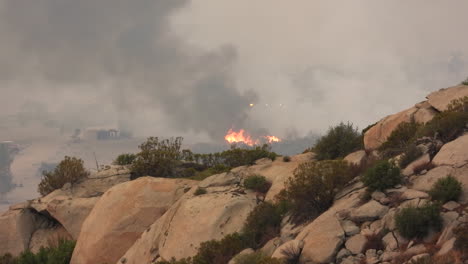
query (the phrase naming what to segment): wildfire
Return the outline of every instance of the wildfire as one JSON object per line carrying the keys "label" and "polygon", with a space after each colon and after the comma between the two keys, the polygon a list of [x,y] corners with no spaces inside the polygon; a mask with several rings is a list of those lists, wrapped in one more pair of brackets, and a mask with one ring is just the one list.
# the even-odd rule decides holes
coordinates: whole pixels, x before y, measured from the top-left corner
{"label": "wildfire", "polygon": [[279,137],[273,136],[265,136],[265,137],[269,143],[278,142],[282,141],[280,140],[282,139],[277,138]]}
{"label": "wildfire", "polygon": [[[230,129],[226,135],[225,140],[231,144],[234,143],[243,143],[249,146],[251,146],[258,145],[261,141],[257,139],[253,139],[244,129],[241,129],[237,132],[231,129]],[[267,135],[267,136],[262,137],[265,138],[268,143],[279,142],[282,140],[275,136],[271,136]]]}

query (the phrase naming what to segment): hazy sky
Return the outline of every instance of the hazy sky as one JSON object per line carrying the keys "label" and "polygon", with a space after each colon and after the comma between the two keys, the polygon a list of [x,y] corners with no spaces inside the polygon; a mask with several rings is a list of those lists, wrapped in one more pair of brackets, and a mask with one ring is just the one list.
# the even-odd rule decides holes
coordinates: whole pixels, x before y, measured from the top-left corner
{"label": "hazy sky", "polygon": [[330,125],[349,120],[363,128],[386,115],[411,106],[433,90],[457,84],[468,76],[468,15],[468,0],[368,0],[364,1],[258,0],[42,0],[0,0],[0,113],[15,113],[32,103],[55,119],[80,126],[114,124],[143,135],[196,135],[200,138],[220,139],[229,128],[247,128],[253,131],[267,130],[282,137],[297,130],[301,135],[311,131],[323,132]]}

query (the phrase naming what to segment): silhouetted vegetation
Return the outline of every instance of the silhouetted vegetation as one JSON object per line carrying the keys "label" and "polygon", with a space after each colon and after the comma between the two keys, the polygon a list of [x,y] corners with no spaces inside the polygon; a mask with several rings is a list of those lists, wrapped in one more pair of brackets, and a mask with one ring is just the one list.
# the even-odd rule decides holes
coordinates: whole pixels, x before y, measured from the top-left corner
{"label": "silhouetted vegetation", "polygon": [[235,167],[254,164],[256,160],[263,158],[275,159],[277,154],[270,151],[270,146],[266,144],[262,146],[256,146],[249,148],[240,148],[233,144],[229,150],[221,152],[206,154],[195,154],[188,150],[181,148],[183,138],[179,137],[175,138],[161,140],[156,137],[150,137],[146,142],[140,145],[140,152],[137,153],[131,167],[132,180],[142,176],[165,177],[173,178],[180,177],[202,180],[207,177],[219,173],[226,172]]}
{"label": "silhouetted vegetation", "polygon": [[402,179],[401,173],[399,168],[393,164],[388,161],[384,160],[376,163],[373,167],[369,168],[364,174],[362,178],[363,183],[367,186],[370,191],[374,191],[376,190],[383,191],[396,185],[401,183]]}
{"label": "silhouetted vegetation", "polygon": [[329,160],[333,159],[342,158],[348,154],[362,148],[362,136],[354,126],[350,123],[340,123],[339,125],[330,128],[324,136],[320,138],[314,146],[312,150],[317,154],[316,158],[319,160]]}
{"label": "silhouetted vegetation", "polygon": [[290,162],[291,161],[291,157],[289,156],[283,156],[283,161],[286,162]]}
{"label": "silhouetted vegetation", "polygon": [[13,257],[10,253],[0,257],[0,263],[3,264],[69,264],[71,259],[74,248],[76,243],[72,241],[60,240],[57,246],[53,247],[41,248],[38,253],[33,253],[28,250],[22,253],[17,257]]}
{"label": "silhouetted vegetation", "polygon": [[119,165],[128,165],[132,164],[135,159],[136,159],[136,155],[131,153],[125,153],[120,155],[115,159],[114,164]]}
{"label": "silhouetted vegetation", "polygon": [[396,225],[397,229],[402,236],[408,239],[418,238],[422,238],[426,236],[431,229],[438,231],[442,228],[442,219],[440,215],[440,206],[437,204],[428,204],[422,207],[412,207],[404,208],[399,212],[395,216]]}
{"label": "silhouetted vegetation", "polygon": [[332,204],[336,194],[341,189],[351,180],[353,176],[346,161],[338,160],[325,160],[316,162],[307,162],[299,165],[294,172],[294,177],[290,178],[286,184],[286,188],[282,195],[290,207],[294,222],[298,223],[313,219],[328,209]]}
{"label": "silhouetted vegetation", "polygon": [[458,200],[462,193],[462,184],[454,177],[448,174],[448,176],[440,179],[434,184],[429,192],[430,195],[433,200],[438,201],[442,203],[445,203],[449,201],[458,201]]}
{"label": "silhouetted vegetation", "polygon": [[57,166],[54,170],[49,172],[45,171],[43,172],[43,176],[40,183],[39,182],[38,191],[43,197],[48,194],[55,190],[63,187],[67,183],[75,183],[80,180],[88,177],[91,174],[85,169],[83,160],[74,157],[70,157],[66,156]]}

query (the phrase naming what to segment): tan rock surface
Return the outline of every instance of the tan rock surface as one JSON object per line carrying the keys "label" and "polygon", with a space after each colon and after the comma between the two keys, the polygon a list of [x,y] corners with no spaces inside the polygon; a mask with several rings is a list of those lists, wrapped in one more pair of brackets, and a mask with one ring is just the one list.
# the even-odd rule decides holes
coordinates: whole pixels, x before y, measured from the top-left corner
{"label": "tan rock surface", "polygon": [[8,211],[0,215],[0,256],[9,253],[15,256],[18,255],[29,247],[29,242],[32,235],[36,228],[36,220],[35,215],[28,210],[15,210],[11,211]]}
{"label": "tan rock surface", "polygon": [[190,189],[196,182],[190,180],[157,178],[149,177],[143,177],[136,180],[117,185],[107,191],[96,204],[84,223],[75,249],[71,263],[83,264],[102,263],[114,263],[126,252],[145,230],[167,211],[173,203],[174,203],[183,195],[185,190]]}
{"label": "tan rock surface", "polygon": [[468,86],[464,85],[460,85],[452,87],[449,88],[441,89],[432,93],[427,96],[428,102],[435,108],[439,111],[444,111],[448,109],[448,106],[452,100],[464,97],[464,96],[468,96]]}
{"label": "tan rock surface", "polygon": [[[225,186],[223,191],[218,192],[216,188],[207,188],[207,194],[194,196],[195,186],[178,201],[141,236],[126,253],[121,259],[125,259],[127,264],[134,264],[147,263],[159,257],[169,260],[173,257],[179,259],[195,255],[199,247],[200,243],[214,239],[220,239],[229,234],[241,231],[242,228],[248,215],[256,206],[256,201],[254,193],[248,193],[244,194],[238,191],[238,187],[234,186]],[[213,179],[207,179],[204,181],[213,181]],[[213,177],[217,177],[220,175],[214,175]]]}

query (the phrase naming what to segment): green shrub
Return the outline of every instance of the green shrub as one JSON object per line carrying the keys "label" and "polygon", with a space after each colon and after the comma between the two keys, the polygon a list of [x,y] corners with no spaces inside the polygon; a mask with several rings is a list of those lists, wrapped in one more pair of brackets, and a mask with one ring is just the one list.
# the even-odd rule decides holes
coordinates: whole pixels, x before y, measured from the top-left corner
{"label": "green shrub", "polygon": [[83,160],[73,157],[65,156],[64,160],[61,161],[54,170],[49,172],[45,171],[44,170],[43,175],[38,187],[38,192],[43,196],[48,194],[55,190],[63,187],[67,183],[75,183],[81,179],[87,178],[91,174],[85,169]]}
{"label": "green shrub", "polygon": [[371,192],[376,190],[383,191],[396,185],[401,183],[402,179],[401,173],[399,168],[393,164],[385,160],[376,163],[373,167],[369,168],[364,174],[362,178],[363,183],[368,187]]}
{"label": "green shrub", "polygon": [[348,163],[341,160],[326,160],[324,161],[301,163],[294,172],[294,177],[290,178],[286,184],[286,188],[283,194],[283,199],[287,200],[291,210],[293,220],[297,223],[313,219],[328,209],[333,203],[336,193],[346,185],[352,178]]}
{"label": "green shrub", "polygon": [[204,188],[198,187],[194,194],[196,196],[202,195],[207,193],[206,189]]}
{"label": "green shrub", "polygon": [[463,133],[467,123],[468,123],[468,112],[449,111],[445,111],[437,114],[434,118],[419,129],[418,134],[419,137],[425,136],[437,138],[441,140],[445,143],[453,140]]}
{"label": "green shrub", "polygon": [[417,131],[421,128],[422,125],[414,122],[404,122],[399,124],[397,128],[393,131],[387,139],[378,149],[381,153],[383,157],[389,158],[400,154],[406,150],[408,145],[412,144],[415,140]]}
{"label": "green shrub", "polygon": [[60,240],[57,246],[53,247],[41,248],[37,254],[33,253],[29,251],[25,251],[15,258],[8,254],[0,257],[0,263],[3,264],[69,264],[71,260],[72,254],[76,243],[74,241]]}
{"label": "green shrub", "polygon": [[265,202],[258,205],[248,216],[243,228],[243,233],[249,244],[249,247],[254,248],[254,249],[259,247],[273,238],[279,235],[281,228],[281,222],[284,215],[286,213],[281,206],[275,205]]}
{"label": "green shrub", "polygon": [[462,184],[453,176],[449,175],[449,176],[440,179],[434,184],[429,192],[430,195],[433,200],[438,201],[442,203],[445,203],[449,201],[457,201],[462,193]]}
{"label": "green shrub", "polygon": [[267,180],[264,176],[258,175],[252,175],[250,176],[249,176],[245,179],[243,184],[246,189],[254,190],[254,191],[262,193],[267,193],[271,186],[271,183],[267,181]]}
{"label": "green shrub", "polygon": [[335,159],[344,157],[348,154],[354,151],[358,150],[362,148],[362,136],[354,126],[350,123],[345,124],[341,123],[334,127],[329,128],[328,132],[322,137],[317,141],[312,150],[317,154],[316,158],[319,160]]}
{"label": "green shrub", "polygon": [[423,155],[423,153],[415,144],[410,144],[402,155],[399,161],[400,168],[407,168],[405,167]]}
{"label": "green shrub", "polygon": [[221,240],[213,240],[201,243],[198,253],[192,258],[193,264],[225,264],[229,262],[232,258],[246,248],[247,248],[247,244],[246,240],[243,235],[236,233],[227,235]]}
{"label": "green shrub", "polygon": [[290,162],[291,161],[291,157],[289,156],[284,156],[283,159],[284,162]]}
{"label": "green shrub", "polygon": [[136,158],[136,155],[131,153],[125,153],[118,156],[113,163],[116,165],[121,165],[121,166],[125,165],[129,165],[133,163],[133,162]]}
{"label": "green shrub", "polygon": [[395,216],[396,225],[397,229],[402,236],[408,239],[418,238],[422,238],[426,236],[431,229],[438,231],[442,228],[442,219],[440,215],[440,209],[438,204],[429,204],[422,207],[412,207],[404,208],[399,212]]}
{"label": "green shrub", "polygon": [[461,252],[465,257],[468,257],[468,223],[464,223],[454,229],[454,233],[456,238],[455,244],[455,248]]}
{"label": "green shrub", "polygon": [[256,253],[247,254],[235,257],[234,259],[234,263],[237,264],[284,264],[281,260],[267,256],[260,252],[256,252]]}
{"label": "green shrub", "polygon": [[182,139],[181,137],[161,140],[157,137],[150,137],[144,143],[139,146],[140,150],[132,164],[131,168],[132,180],[142,176],[165,177],[176,177],[176,169],[179,164],[180,166],[183,156],[183,152],[181,151]]}

